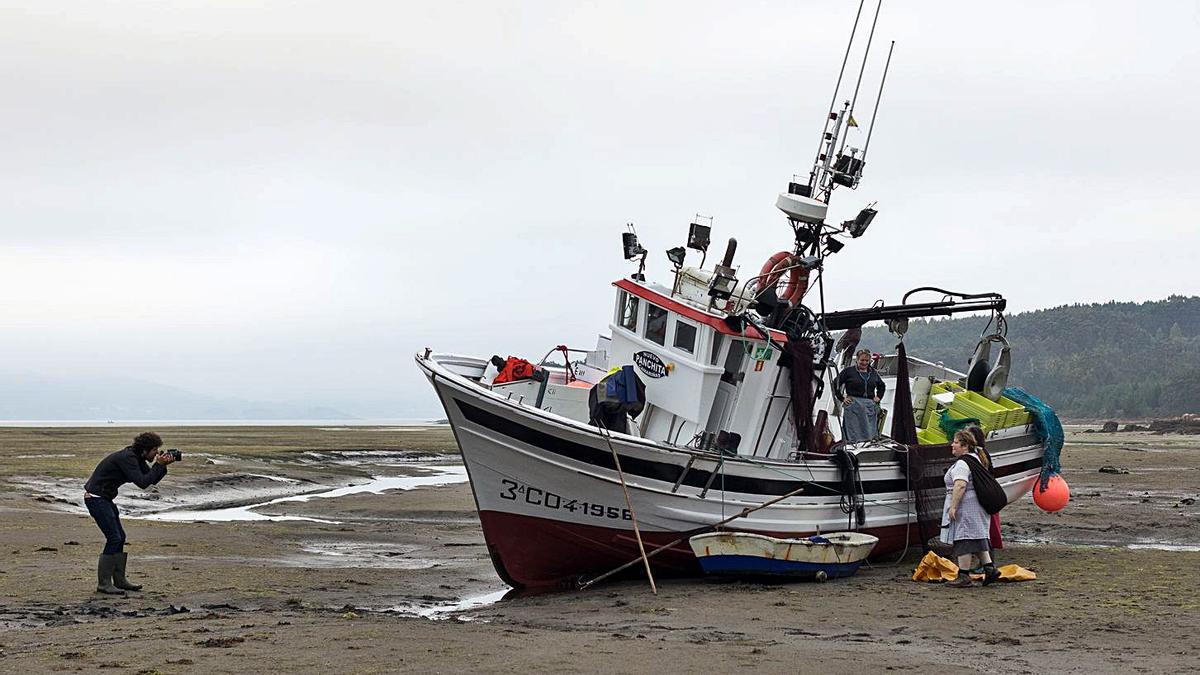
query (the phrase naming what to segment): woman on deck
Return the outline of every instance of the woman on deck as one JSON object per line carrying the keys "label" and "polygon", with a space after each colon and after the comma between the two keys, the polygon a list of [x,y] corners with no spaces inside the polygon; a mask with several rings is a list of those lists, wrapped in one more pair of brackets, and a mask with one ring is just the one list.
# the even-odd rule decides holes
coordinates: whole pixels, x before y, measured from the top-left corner
{"label": "woman on deck", "polygon": [[969,587],[975,585],[968,572],[973,554],[979,557],[984,566],[983,585],[989,585],[1000,577],[990,555],[989,532],[991,517],[980,503],[974,490],[970,467],[965,459],[968,455],[987,467],[985,456],[978,452],[974,434],[964,430],[955,433],[951,446],[952,453],[957,459],[945,475],[944,482],[946,489],[942,524],[950,532],[944,539],[953,543],[953,552],[957,559],[959,570],[957,578],[947,584],[954,587]]}
{"label": "woman on deck", "polygon": [[842,419],[843,427],[843,440],[848,443],[853,443],[873,439],[879,436],[878,424],[879,403],[886,389],[881,377],[870,365],[871,351],[864,349],[856,351],[856,364],[842,370],[836,381],[836,389],[843,403]]}

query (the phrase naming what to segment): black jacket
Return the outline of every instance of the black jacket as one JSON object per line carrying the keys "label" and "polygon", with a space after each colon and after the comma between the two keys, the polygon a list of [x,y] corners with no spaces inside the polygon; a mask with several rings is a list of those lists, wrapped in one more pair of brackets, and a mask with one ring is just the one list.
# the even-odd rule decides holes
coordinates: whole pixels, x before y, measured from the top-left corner
{"label": "black jacket", "polygon": [[125,483],[132,482],[140,488],[144,489],[159,482],[167,473],[166,465],[155,463],[151,466],[136,452],[131,445],[121,450],[110,454],[101,460],[84,486],[87,493],[112,500],[117,496],[119,487]]}
{"label": "black jacket", "polygon": [[858,371],[856,366],[852,365],[842,370],[836,381],[836,390],[840,398],[846,395],[858,398],[882,398],[886,388],[881,378],[873,368],[868,368],[866,380]]}

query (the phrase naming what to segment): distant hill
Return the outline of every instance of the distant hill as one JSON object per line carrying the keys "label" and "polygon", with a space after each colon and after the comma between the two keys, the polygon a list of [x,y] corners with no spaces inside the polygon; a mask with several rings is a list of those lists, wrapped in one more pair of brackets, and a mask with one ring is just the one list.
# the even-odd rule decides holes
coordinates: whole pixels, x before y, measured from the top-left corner
{"label": "distant hill", "polygon": [[[1009,383],[1026,388],[1063,414],[1076,417],[1133,417],[1174,415],[1200,411],[1200,297],[1172,296],[1165,300],[1139,303],[1110,303],[1064,306],[1008,316],[1008,339],[1012,346],[1013,368]],[[912,321],[905,342],[910,354],[964,371],[987,319],[971,318]],[[894,351],[895,339],[882,327],[865,328],[863,345],[881,353]]]}
{"label": "distant hill", "polygon": [[231,420],[326,419],[352,419],[355,417],[330,407],[280,402],[266,402],[208,396],[169,386],[127,378],[98,378],[58,379],[26,374],[0,373],[0,420],[60,420],[64,419],[93,420],[196,420],[227,419]]}

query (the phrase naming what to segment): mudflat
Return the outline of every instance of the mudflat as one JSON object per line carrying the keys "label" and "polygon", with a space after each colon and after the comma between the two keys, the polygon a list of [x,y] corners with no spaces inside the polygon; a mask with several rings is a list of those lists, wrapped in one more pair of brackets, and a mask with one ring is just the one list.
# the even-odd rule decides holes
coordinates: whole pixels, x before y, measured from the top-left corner
{"label": "mudflat", "polygon": [[1003,511],[1006,546],[999,560],[1036,570],[1038,581],[957,590],[909,580],[919,552],[899,561],[879,560],[853,578],[820,583],[767,584],[698,579],[660,579],[657,597],[641,581],[629,580],[584,591],[500,598],[507,589],[492,570],[450,432],[444,428],[193,428],[161,429],[168,446],[182,448],[185,459],[150,493],[126,485],[119,501],[129,538],[130,576],[147,589],[119,598],[95,595],[94,565],[103,538],[82,507],[82,483],[101,456],[125,445],[136,429],[0,428],[0,672],[93,671],[160,673],[273,671],[348,672],[575,672],[720,671],[743,667],[762,672],[967,669],[988,672],[1200,671],[1200,503],[1200,437],[1071,433],[1062,459],[1073,502],[1060,514],[1043,514],[1027,498]]}

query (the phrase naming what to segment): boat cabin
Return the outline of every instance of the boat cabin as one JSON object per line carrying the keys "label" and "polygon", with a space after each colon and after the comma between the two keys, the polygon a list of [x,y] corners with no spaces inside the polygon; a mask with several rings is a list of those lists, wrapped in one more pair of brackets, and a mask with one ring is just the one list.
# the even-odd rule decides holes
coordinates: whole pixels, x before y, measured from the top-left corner
{"label": "boat cabin", "polygon": [[[787,343],[785,334],[771,330],[772,346],[753,326],[737,332],[707,307],[708,293],[698,297],[682,292],[624,278],[614,284],[617,289],[607,360],[611,365],[634,364],[646,387],[647,406],[637,421],[641,436],[678,445],[689,445],[703,432],[731,431],[741,437],[735,452],[759,456],[787,456],[794,444],[794,426],[791,422],[787,379],[778,366],[781,355],[777,346]],[[694,287],[708,282],[697,277]]]}
{"label": "boat cabin", "polygon": [[[609,335],[600,335],[596,349],[560,368],[543,362],[545,377],[492,384],[485,375],[484,379],[493,391],[519,402],[581,422],[589,421],[588,397],[591,387],[615,367],[633,365],[646,388],[646,407],[628,431],[644,438],[677,446],[714,449],[733,454],[780,460],[798,459],[795,425],[791,400],[791,372],[780,364],[788,337],[781,331],[768,329],[770,341],[751,324],[738,330],[725,321],[726,307],[716,307],[707,292],[710,272],[683,267],[673,289],[635,279],[617,280]],[[964,373],[908,356],[908,375],[916,427],[930,427],[932,418],[926,412],[945,408],[933,402],[933,383],[964,379]],[[898,372],[896,355],[876,356],[873,365],[885,384],[879,423],[882,434],[889,428]],[[824,374],[825,381],[813,409],[826,412],[831,441],[841,440],[840,402],[835,399],[833,382],[841,368],[831,367]],[[841,367],[850,365],[851,352],[841,354]],[[921,442],[946,442],[932,437]]]}

